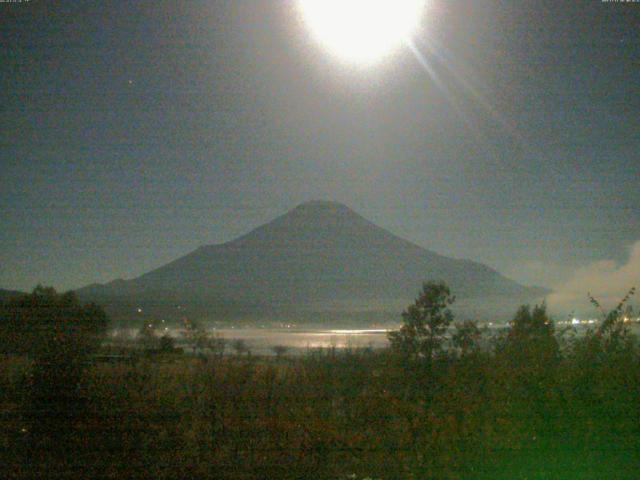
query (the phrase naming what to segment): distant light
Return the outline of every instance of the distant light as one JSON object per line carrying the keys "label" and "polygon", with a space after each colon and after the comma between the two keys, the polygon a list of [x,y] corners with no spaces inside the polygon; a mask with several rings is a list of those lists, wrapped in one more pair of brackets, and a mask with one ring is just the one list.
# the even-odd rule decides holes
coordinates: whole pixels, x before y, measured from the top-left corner
{"label": "distant light", "polygon": [[140,313],[142,313],[142,308],[137,308],[137,312]]}
{"label": "distant light", "polygon": [[580,320],[576,318],[573,318],[571,322],[573,324],[571,325],[576,325],[580,324]]}

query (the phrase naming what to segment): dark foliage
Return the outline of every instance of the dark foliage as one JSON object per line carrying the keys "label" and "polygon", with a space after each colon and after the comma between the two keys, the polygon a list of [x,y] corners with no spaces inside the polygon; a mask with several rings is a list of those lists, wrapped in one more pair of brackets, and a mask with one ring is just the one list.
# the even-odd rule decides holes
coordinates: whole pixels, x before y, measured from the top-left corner
{"label": "dark foliage", "polygon": [[58,294],[54,289],[37,286],[31,294],[13,297],[0,304],[0,348],[3,353],[25,354],[45,362],[56,363],[81,361],[98,347],[107,326],[107,317],[101,308],[93,304],[81,305],[73,292]]}
{"label": "dark foliage", "polygon": [[99,346],[107,326],[107,317],[101,309],[94,305],[81,305],[73,293],[58,294],[54,289],[38,286],[31,294],[12,298],[0,304],[0,340],[4,354],[23,355],[31,361],[32,366],[22,380],[18,390],[21,409],[20,437],[9,439],[22,448],[12,452],[22,461],[27,462],[30,456],[43,452],[64,452],[68,444],[68,437],[72,426],[83,414],[84,398],[80,389],[81,375],[91,355]]}
{"label": "dark foliage", "polygon": [[160,352],[165,353],[171,353],[175,351],[175,341],[172,337],[168,335],[165,335],[160,338],[159,343],[159,348]]}
{"label": "dark foliage", "polygon": [[443,282],[427,282],[423,284],[421,295],[402,314],[403,324],[399,331],[389,333],[389,339],[393,350],[412,359],[423,358],[430,360],[442,351],[444,344],[444,337],[453,319],[453,315],[449,307],[455,300],[450,291],[449,287]]}
{"label": "dark foliage", "polygon": [[[6,478],[88,478],[337,479],[523,479],[527,478],[636,479],[640,461],[640,355],[636,341],[624,324],[622,310],[602,317],[611,320],[607,329],[598,328],[559,347],[552,322],[543,306],[520,308],[507,332],[490,348],[481,348],[480,333],[473,323],[458,324],[451,339],[439,330],[451,317],[445,313],[451,297],[447,290],[437,285],[428,288],[419,310],[426,325],[433,321],[433,334],[425,329],[405,330],[411,340],[414,331],[430,341],[425,351],[418,340],[409,363],[404,349],[373,352],[368,350],[312,351],[302,358],[289,357],[286,361],[247,355],[240,344],[232,346],[238,355],[212,355],[206,364],[189,356],[141,357],[136,364],[94,364],[84,371],[78,386],[84,397],[84,413],[67,422],[68,435],[60,449],[20,440],[22,424],[19,372],[30,374],[35,367],[22,357],[5,357],[0,370],[0,400],[6,407],[0,435]],[[16,453],[26,449],[30,457]],[[445,348],[449,339],[455,348]]]}

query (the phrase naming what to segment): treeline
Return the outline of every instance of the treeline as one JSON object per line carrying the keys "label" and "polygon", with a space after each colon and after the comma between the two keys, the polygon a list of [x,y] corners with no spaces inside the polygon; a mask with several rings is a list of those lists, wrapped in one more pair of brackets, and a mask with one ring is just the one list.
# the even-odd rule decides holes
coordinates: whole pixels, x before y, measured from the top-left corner
{"label": "treeline", "polygon": [[[5,303],[0,310],[2,340],[8,334],[7,318],[15,331],[18,318],[33,308],[44,318],[56,311],[53,331],[61,333],[59,345],[53,340],[42,350],[6,352],[0,363],[0,401],[3,411],[0,438],[2,478],[99,478],[360,479],[398,479],[637,478],[640,464],[640,355],[637,342],[623,321],[626,298],[596,327],[583,336],[566,339],[558,334],[544,306],[521,307],[506,331],[488,343],[474,323],[456,323],[449,308],[454,299],[445,284],[427,283],[415,303],[403,313],[403,328],[391,335],[391,347],[384,351],[355,350],[314,352],[302,358],[261,358],[245,355],[210,356],[206,362],[194,357],[143,357],[134,364],[87,363],[104,321],[83,323],[92,309],[48,290],[35,291],[29,298]],[[50,383],[38,384],[38,372],[50,368],[65,370],[63,359],[70,360],[74,374],[54,376]],[[74,332],[88,335],[88,343],[63,339]],[[83,328],[62,327],[80,322]]]}

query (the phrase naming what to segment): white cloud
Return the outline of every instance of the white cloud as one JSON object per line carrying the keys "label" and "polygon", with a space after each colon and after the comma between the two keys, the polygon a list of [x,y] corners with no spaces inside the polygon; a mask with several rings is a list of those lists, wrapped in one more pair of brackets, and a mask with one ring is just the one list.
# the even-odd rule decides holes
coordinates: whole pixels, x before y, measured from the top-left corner
{"label": "white cloud", "polygon": [[551,310],[558,312],[565,312],[574,311],[578,313],[591,310],[587,294],[591,293],[601,304],[606,309],[614,307],[621,300],[631,287],[640,287],[640,240],[631,246],[629,258],[626,263],[621,265],[609,260],[595,262],[574,272],[569,280],[560,285],[556,285],[553,293],[546,299]]}

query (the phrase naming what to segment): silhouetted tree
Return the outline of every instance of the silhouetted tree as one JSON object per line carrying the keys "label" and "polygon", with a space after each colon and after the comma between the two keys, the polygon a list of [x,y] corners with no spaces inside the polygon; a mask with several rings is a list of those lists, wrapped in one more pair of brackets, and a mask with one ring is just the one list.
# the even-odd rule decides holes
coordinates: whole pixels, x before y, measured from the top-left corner
{"label": "silhouetted tree", "polygon": [[591,370],[598,368],[618,357],[616,361],[621,361],[625,357],[633,357],[636,341],[624,320],[625,316],[631,316],[633,312],[627,304],[636,291],[632,287],[615,308],[607,312],[595,298],[590,294],[587,294],[592,304],[601,314],[601,320],[596,329],[588,329],[582,338],[575,339],[573,343],[572,354],[576,362],[585,366],[582,370],[582,380],[581,391],[588,392],[591,388]]}
{"label": "silhouetted tree", "polygon": [[163,335],[160,339],[159,344],[159,348],[162,353],[170,353],[174,351],[175,349],[175,341],[171,336],[167,335]]}
{"label": "silhouetted tree", "polygon": [[453,315],[449,307],[456,299],[451,294],[449,287],[443,282],[427,282],[423,284],[421,295],[402,313],[403,325],[399,331],[389,332],[389,338],[392,349],[397,352],[412,358],[422,358],[431,359],[436,355],[441,352],[446,332],[453,319]]}
{"label": "silhouetted tree", "polygon": [[185,341],[192,349],[194,354],[202,351],[210,347],[210,338],[208,333],[200,323],[186,318],[183,318],[183,322],[185,329]]}
{"label": "silhouetted tree", "polygon": [[602,344],[602,348],[609,353],[624,348],[629,338],[630,332],[624,320],[625,316],[633,316],[633,311],[631,307],[628,303],[635,292],[635,287],[632,287],[617,305],[611,311],[607,312],[603,309],[600,303],[590,294],[588,295],[592,305],[600,311],[602,316],[601,322],[595,333],[596,337]]}
{"label": "silhouetted tree", "polygon": [[559,345],[554,335],[555,329],[554,324],[547,313],[545,303],[537,305],[532,309],[527,305],[521,306],[510,323],[510,329],[507,335],[504,347],[508,352],[511,358],[518,364],[552,365],[559,360]]}
{"label": "silhouetted tree", "polygon": [[28,295],[14,297],[0,304],[0,337],[3,351],[10,353],[26,354],[35,359],[48,362],[75,362],[82,361],[98,347],[106,331],[108,320],[103,310],[94,304],[81,305],[73,291],[58,295],[55,289],[38,286]]}
{"label": "silhouetted tree", "polygon": [[452,336],[452,343],[462,356],[465,356],[478,350],[480,345],[479,344],[482,334],[475,321],[467,320],[463,322],[455,324],[456,329]]}
{"label": "silhouetted tree", "polygon": [[27,396],[25,416],[30,425],[29,430],[59,437],[67,428],[59,426],[79,414],[81,398],[78,387],[84,367],[90,355],[96,351],[106,331],[108,319],[103,310],[94,304],[82,305],[74,293],[70,292],[59,294],[52,288],[37,286],[31,294],[11,299],[0,306],[0,337],[5,351],[27,355],[34,360],[34,366],[26,380]]}
{"label": "silhouetted tree", "polygon": [[520,307],[510,324],[510,328],[497,347],[496,352],[499,363],[496,367],[499,377],[502,377],[504,391],[508,392],[510,415],[516,416],[530,432],[535,432],[542,427],[546,418],[554,411],[552,388],[560,361],[560,353],[559,344],[554,334],[554,323],[547,314],[546,305],[542,304],[532,308],[527,305]]}

